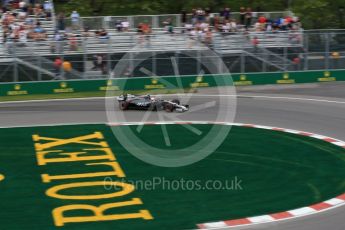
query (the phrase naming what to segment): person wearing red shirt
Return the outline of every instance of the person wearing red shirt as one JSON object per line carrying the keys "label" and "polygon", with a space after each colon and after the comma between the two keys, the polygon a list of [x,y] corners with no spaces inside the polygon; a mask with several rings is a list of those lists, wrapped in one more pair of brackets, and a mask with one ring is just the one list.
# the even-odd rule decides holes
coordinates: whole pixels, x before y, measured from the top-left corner
{"label": "person wearing red shirt", "polygon": [[59,57],[57,57],[54,62],[54,64],[55,72],[56,76],[60,75],[60,70],[63,63],[62,59]]}
{"label": "person wearing red shirt", "polygon": [[265,24],[267,21],[266,17],[262,16],[260,16],[258,20],[259,23],[261,24]]}

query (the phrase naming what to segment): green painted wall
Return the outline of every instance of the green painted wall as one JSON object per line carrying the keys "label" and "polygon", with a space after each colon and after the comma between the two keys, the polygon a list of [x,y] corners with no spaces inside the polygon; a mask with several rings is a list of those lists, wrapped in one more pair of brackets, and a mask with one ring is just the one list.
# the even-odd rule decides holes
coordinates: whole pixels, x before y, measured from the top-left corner
{"label": "green painted wall", "polygon": [[0,84],[0,96],[32,95],[37,94],[52,94],[69,93],[92,92],[97,92],[109,90],[121,91],[136,90],[172,89],[187,88],[212,87],[216,86],[233,85],[239,86],[248,85],[281,84],[310,83],[320,82],[345,81],[345,70],[337,71],[318,71],[300,72],[278,73],[264,73],[246,74],[226,75],[187,76],[181,77],[176,77],[172,76],[157,78],[152,77],[138,78],[129,78],[106,80],[108,79],[94,80],[74,80],[58,81],[36,82],[10,83],[6,83]]}

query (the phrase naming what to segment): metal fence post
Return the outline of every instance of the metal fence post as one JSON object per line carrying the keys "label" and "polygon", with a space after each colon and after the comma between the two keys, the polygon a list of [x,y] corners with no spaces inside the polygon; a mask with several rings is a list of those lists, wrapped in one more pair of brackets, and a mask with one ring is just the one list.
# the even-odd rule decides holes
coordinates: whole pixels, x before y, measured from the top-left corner
{"label": "metal fence post", "polygon": [[103,27],[103,28],[108,29],[110,29],[109,23],[110,25],[109,21],[111,20],[110,16],[109,16],[102,17],[103,21],[102,19]]}
{"label": "metal fence post", "polygon": [[152,71],[153,73],[158,75],[157,72],[157,68],[156,64],[157,66],[156,59],[156,52],[154,51],[153,50],[151,58],[152,62],[151,65],[152,63]]}
{"label": "metal fence post", "polygon": [[325,39],[325,69],[328,70],[330,66],[330,59],[329,61],[330,54],[329,56],[330,52],[330,37],[329,35],[331,34],[327,33],[325,35],[324,33]]}
{"label": "metal fence post", "polygon": [[152,17],[152,28],[159,28],[159,23],[158,16],[156,15]]}
{"label": "metal fence post", "polygon": [[181,74],[180,71],[181,67],[180,69],[180,62],[179,64],[180,59],[179,61],[180,51],[175,51],[175,58],[178,70],[179,70],[179,78]]}
{"label": "metal fence post", "polygon": [[200,50],[197,50],[197,74],[196,72],[197,75],[200,74],[201,70],[201,61],[200,63],[201,59],[201,55]]}
{"label": "metal fence post", "polygon": [[[267,70],[267,65],[266,61],[263,61],[262,64],[262,72],[266,72]],[[269,54],[266,52],[265,52],[262,54],[266,57],[264,57],[265,60],[269,60]]]}
{"label": "metal fence post", "polygon": [[[106,61],[107,67],[107,73],[109,78],[111,78],[111,60],[112,62],[111,53],[109,52],[107,52],[107,63]],[[109,37],[108,42],[108,51],[111,51],[112,49],[111,39]]]}
{"label": "metal fence post", "polygon": [[13,43],[13,47],[14,55],[15,59],[14,57],[14,73],[13,82],[18,82],[18,64],[17,60],[16,47],[15,43]]}
{"label": "metal fence post", "polygon": [[241,73],[245,73],[245,56],[243,52],[242,52],[240,57],[241,67]]}
{"label": "metal fence post", "polygon": [[284,47],[284,61],[283,59],[284,70],[286,73],[287,69],[287,57],[288,59],[287,51],[287,47]]}
{"label": "metal fence post", "polygon": [[179,13],[177,16],[176,14],[176,26],[178,27],[182,27],[181,16]]}
{"label": "metal fence post", "polygon": [[129,23],[129,28],[127,29],[132,29],[130,28],[135,29],[136,26],[134,24],[133,16],[129,16],[128,15],[127,20]]}
{"label": "metal fence post", "polygon": [[[134,75],[134,63],[133,56],[133,52],[130,52],[129,57],[130,58],[129,63],[129,72],[128,70],[129,74],[130,72],[129,77],[133,77]],[[124,76],[120,76],[118,77],[122,77]],[[117,77],[116,75],[115,77]]]}
{"label": "metal fence post", "polygon": [[[38,60],[37,66],[38,64],[39,68],[43,68],[42,65],[41,59],[38,55],[37,57],[37,62]],[[42,81],[42,75],[41,71],[38,71],[38,80],[41,81]]]}
{"label": "metal fence post", "polygon": [[83,74],[83,78],[86,78],[86,74],[88,70],[87,69],[88,54],[86,44],[86,39],[83,37],[81,41],[82,42],[81,46],[82,44],[82,49],[84,50],[83,55],[84,66],[83,71],[84,69]]}
{"label": "metal fence post", "polygon": [[309,70],[309,34],[307,33],[308,34],[304,34],[304,38],[305,42],[304,40],[305,48],[305,55],[304,53],[305,58],[304,63],[305,61],[304,66],[304,70]]}
{"label": "metal fence post", "polygon": [[218,66],[218,73],[221,74],[224,72],[223,67],[223,57],[221,56],[223,56],[220,52],[219,54],[218,61],[219,59]]}

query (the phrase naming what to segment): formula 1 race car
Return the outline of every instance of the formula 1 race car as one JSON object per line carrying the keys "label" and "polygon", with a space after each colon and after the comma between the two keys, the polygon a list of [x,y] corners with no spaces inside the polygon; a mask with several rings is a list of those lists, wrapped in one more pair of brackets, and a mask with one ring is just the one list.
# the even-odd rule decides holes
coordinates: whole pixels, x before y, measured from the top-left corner
{"label": "formula 1 race car", "polygon": [[177,99],[169,100],[157,99],[149,95],[139,96],[127,94],[128,95],[122,95],[116,98],[118,99],[119,105],[120,110],[125,111],[123,110],[128,110],[132,109],[135,110],[140,110],[159,111],[164,110],[167,112],[185,112],[189,110],[189,105],[181,105],[179,100]]}

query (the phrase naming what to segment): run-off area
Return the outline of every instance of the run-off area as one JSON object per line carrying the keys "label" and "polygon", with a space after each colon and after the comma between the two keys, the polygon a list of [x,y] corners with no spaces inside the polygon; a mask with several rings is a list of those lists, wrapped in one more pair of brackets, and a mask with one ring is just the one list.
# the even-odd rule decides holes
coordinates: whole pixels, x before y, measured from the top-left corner
{"label": "run-off area", "polygon": [[[257,129],[249,127],[233,127],[223,143],[215,152],[203,160],[192,165],[175,168],[167,168],[150,165],[141,161],[127,152],[116,139],[107,125],[76,125],[68,126],[0,129],[0,173],[5,178],[0,181],[1,229],[185,229],[196,228],[196,224],[208,222],[274,213],[306,206],[338,196],[345,191],[345,150],[326,142],[308,137],[276,131]],[[197,135],[181,125],[165,125],[172,145],[166,147],[160,125],[149,125],[143,127],[137,134],[141,140],[157,148],[184,149],[206,135],[211,129],[213,125],[191,125],[203,134]],[[134,133],[138,126],[130,126]],[[125,129],[129,127],[111,127],[117,129]]]}

